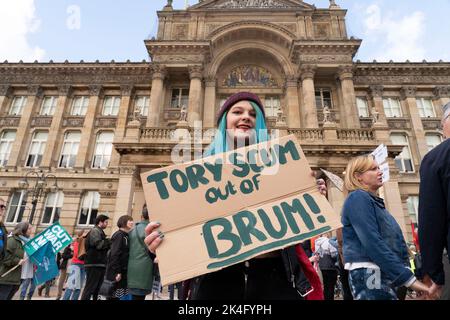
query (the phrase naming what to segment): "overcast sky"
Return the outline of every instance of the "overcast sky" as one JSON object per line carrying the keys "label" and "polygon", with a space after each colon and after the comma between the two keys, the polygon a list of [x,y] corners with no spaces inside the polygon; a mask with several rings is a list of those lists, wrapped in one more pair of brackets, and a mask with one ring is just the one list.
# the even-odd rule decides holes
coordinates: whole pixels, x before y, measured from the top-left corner
{"label": "overcast sky", "polygon": [[[45,63],[51,59],[57,62],[68,60],[72,62],[84,61],[109,61],[113,59],[117,61],[140,61],[148,58],[143,40],[155,35],[157,31],[157,22],[156,11],[161,10],[166,3],[164,0],[5,0],[0,0],[0,62],[7,60],[11,62],[37,60]],[[348,9],[347,18],[347,27],[350,35],[364,40],[359,52],[355,58],[364,61],[418,61],[425,59],[429,61],[450,61],[450,26],[448,15],[450,11],[450,0],[335,0],[344,9]],[[312,0],[307,2],[319,8],[328,8],[329,0]],[[173,0],[174,9],[184,9],[186,0]],[[198,0],[187,0],[190,5],[196,4]]]}

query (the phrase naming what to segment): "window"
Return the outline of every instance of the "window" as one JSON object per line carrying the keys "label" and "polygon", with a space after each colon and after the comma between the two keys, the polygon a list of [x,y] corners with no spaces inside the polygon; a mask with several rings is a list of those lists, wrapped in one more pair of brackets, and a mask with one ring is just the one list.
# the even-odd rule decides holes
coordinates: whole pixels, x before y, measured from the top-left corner
{"label": "window", "polygon": [[40,115],[49,116],[55,115],[54,114],[56,107],[58,97],[50,96],[46,96],[48,97],[44,97],[41,108]]}
{"label": "window", "polygon": [[86,115],[89,102],[89,97],[87,96],[78,96],[74,98],[71,111],[71,115],[74,116],[84,116]]}
{"label": "window", "polygon": [[436,116],[434,110],[433,104],[431,99],[421,98],[417,98],[419,99],[416,99],[418,109],[420,117],[424,118],[429,117],[434,117]]}
{"label": "window", "polygon": [[25,96],[17,96],[15,97],[14,97],[9,114],[12,115],[22,115],[22,113],[27,101],[27,97]]}
{"label": "window", "polygon": [[400,102],[397,98],[383,98],[383,105],[386,117],[401,117],[402,115],[401,109]]}
{"label": "window", "polygon": [[324,108],[322,107],[328,106],[331,110],[332,106],[331,91],[328,89],[316,89],[315,93],[316,107],[319,109]]}
{"label": "window", "polygon": [[359,117],[369,117],[368,104],[366,98],[357,97],[356,100],[358,111]]}
{"label": "window", "polygon": [[48,194],[45,206],[44,214],[42,220],[42,224],[52,224],[58,221],[59,221],[61,214],[61,210],[63,206],[64,199],[64,195],[63,192],[59,191],[60,192],[56,192],[50,193]]}
{"label": "window", "polygon": [[114,133],[110,132],[101,132],[97,137],[92,167],[97,168],[106,169],[108,166],[110,161],[112,150],[112,145],[114,137]]}
{"label": "window", "polygon": [[119,111],[121,100],[122,99],[118,96],[107,96],[109,97],[105,97],[103,112],[104,117],[105,116],[117,116]]}
{"label": "window", "polygon": [[59,163],[59,168],[73,168],[75,164],[76,157],[77,155],[81,137],[81,132],[67,132],[65,135]]}
{"label": "window", "polygon": [[32,139],[29,152],[26,163],[26,167],[38,167],[40,164],[45,150],[48,133],[46,132],[35,132]]}
{"label": "window", "polygon": [[2,167],[6,166],[10,155],[12,146],[16,136],[16,132],[14,131],[3,131],[0,136],[0,167]]}
{"label": "window", "polygon": [[136,99],[136,101],[135,108],[139,110],[140,110],[140,115],[143,116],[148,116],[148,112],[150,104],[150,97],[146,96],[138,96]]}
{"label": "window", "polygon": [[427,134],[426,136],[425,134],[426,142],[427,142],[428,150],[430,151],[435,147],[439,145],[442,141],[442,139],[440,135],[436,134]]}
{"label": "window", "polygon": [[189,99],[189,89],[188,89],[177,88],[172,90],[171,108],[180,108],[184,106],[188,107]]}
{"label": "window", "polygon": [[417,196],[409,196],[407,199],[407,203],[408,211],[410,218],[414,223],[418,223],[418,213],[419,201],[419,197]]}
{"label": "window", "polygon": [[81,225],[94,225],[96,217],[97,217],[100,200],[100,193],[93,191],[89,191],[82,198],[80,214],[78,224]]}
{"label": "window", "polygon": [[17,223],[21,222],[23,217],[26,206],[26,203],[27,195],[25,190],[21,190],[23,191],[18,191],[14,192],[11,198],[10,203],[7,214],[6,215],[7,217],[6,222],[9,223]]}
{"label": "window", "polygon": [[394,145],[404,145],[404,147],[401,154],[395,158],[395,161],[396,165],[400,171],[401,172],[414,172],[413,164],[412,162],[409,144],[408,139],[405,134],[398,133],[394,133],[392,134],[391,135],[391,140]]}
{"label": "window", "polygon": [[266,116],[276,117],[277,115],[277,111],[280,106],[280,101],[279,97],[275,96],[266,96],[265,99],[265,110]]}

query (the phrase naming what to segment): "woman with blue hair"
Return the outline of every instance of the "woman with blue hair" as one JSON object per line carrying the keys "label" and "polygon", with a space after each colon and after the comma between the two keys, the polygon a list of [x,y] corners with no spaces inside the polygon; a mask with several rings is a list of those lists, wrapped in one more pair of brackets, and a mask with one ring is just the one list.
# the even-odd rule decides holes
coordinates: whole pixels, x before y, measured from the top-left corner
{"label": "woman with blue hair", "polygon": [[[314,296],[318,298],[323,297],[320,281],[316,273],[312,270],[312,266],[305,254],[301,245],[297,245],[258,256],[249,260],[212,273],[191,279],[184,285],[190,293],[189,299],[196,300],[252,299],[259,300],[270,300],[274,299],[287,300],[302,299],[314,290]],[[218,114],[217,131],[214,140],[204,153],[205,157],[233,150],[237,148],[260,143],[269,140],[265,119],[263,104],[255,94],[247,92],[241,92],[231,96],[220,109]],[[146,227],[147,238],[144,240],[153,254],[165,236],[158,231],[160,224],[153,222]],[[320,192],[327,192],[322,180],[319,185]]]}

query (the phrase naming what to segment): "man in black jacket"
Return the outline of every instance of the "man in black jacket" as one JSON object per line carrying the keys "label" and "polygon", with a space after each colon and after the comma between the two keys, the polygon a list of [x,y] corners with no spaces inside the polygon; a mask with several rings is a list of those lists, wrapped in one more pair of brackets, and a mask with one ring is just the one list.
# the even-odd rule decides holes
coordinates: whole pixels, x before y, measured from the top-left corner
{"label": "man in black jacket", "polygon": [[447,139],[427,154],[424,158],[421,165],[420,172],[421,183],[420,187],[419,210],[419,239],[421,251],[423,272],[425,276],[424,281],[430,285],[433,293],[431,298],[436,299],[440,297],[445,280],[444,271],[442,261],[444,248],[450,249],[450,237],[449,233],[450,227],[450,141],[450,109],[450,102],[444,106],[444,114],[442,120],[443,132]]}
{"label": "man in black jacket", "polygon": [[3,223],[3,219],[6,212],[6,205],[5,201],[1,198],[0,199],[0,261],[4,258],[6,250],[8,233],[6,228]]}
{"label": "man in black jacket", "polygon": [[107,227],[109,218],[104,215],[99,215],[96,219],[94,228],[88,233],[86,241],[86,255],[85,260],[86,280],[86,284],[82,295],[81,300],[90,300],[91,295],[95,301],[98,299],[98,293],[104,278],[106,266],[107,253],[110,247],[110,239],[107,238],[103,230]]}

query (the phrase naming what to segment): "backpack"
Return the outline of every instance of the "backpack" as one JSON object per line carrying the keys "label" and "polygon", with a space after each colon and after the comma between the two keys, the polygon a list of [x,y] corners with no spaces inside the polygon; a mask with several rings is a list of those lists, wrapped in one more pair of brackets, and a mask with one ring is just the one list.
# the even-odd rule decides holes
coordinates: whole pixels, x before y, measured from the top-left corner
{"label": "backpack", "polygon": [[89,235],[89,232],[86,236],[82,236],[79,240],[78,251],[78,258],[80,261],[84,261],[86,257],[87,251],[87,239]]}

